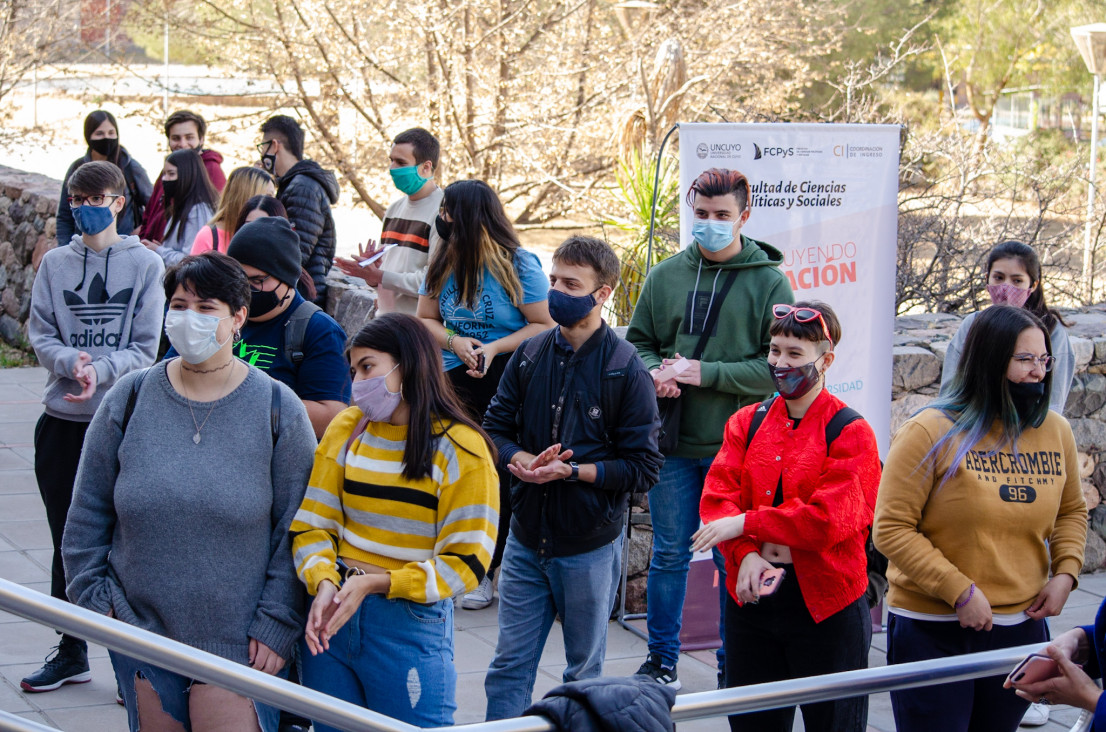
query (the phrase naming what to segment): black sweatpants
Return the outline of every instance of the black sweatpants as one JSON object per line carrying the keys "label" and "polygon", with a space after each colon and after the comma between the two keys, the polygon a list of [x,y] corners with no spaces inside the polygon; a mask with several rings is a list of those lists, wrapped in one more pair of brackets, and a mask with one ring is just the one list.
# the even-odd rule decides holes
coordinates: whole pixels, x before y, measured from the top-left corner
{"label": "black sweatpants", "polygon": [[72,498],[75,479],[88,423],[62,419],[44,413],[37,423],[34,434],[35,457],[34,462],[37,483],[45,508],[53,545],[51,581],[51,597],[66,600],[66,580],[61,553],[62,540],[67,515]]}
{"label": "black sweatpants", "polygon": [[[446,374],[462,404],[477,423],[482,424],[484,416],[491,401],[495,395],[511,353],[498,355],[493,360],[482,378],[473,378],[467,374],[468,366],[462,365],[449,370]],[[498,535],[488,574],[493,576],[501,562],[510,524],[511,513],[510,498],[511,476],[509,472],[497,469],[500,484]]]}
{"label": "black sweatpants", "polygon": [[[1013,689],[1002,689],[1005,674],[952,683],[907,689],[891,692],[893,712],[898,732],[918,732],[938,729],[953,732],[1015,732],[1030,703],[1016,695]],[[957,621],[929,621],[903,617],[892,612],[889,617],[887,664],[904,663],[988,651],[1050,640],[1046,621],[1030,619],[1011,626],[994,625],[990,631],[979,631],[961,627]]]}
{"label": "black sweatpants", "polygon": [[[867,668],[872,629],[868,605],[863,596],[842,610],[818,623],[813,620],[803,600],[793,565],[776,565],[786,567],[787,573],[778,590],[758,603],[739,606],[731,596],[727,596],[725,616],[726,687],[734,687]],[[806,732],[864,732],[867,726],[868,696],[862,696],[804,705],[801,709]],[[729,716],[732,731],[787,732],[792,731],[795,711],[793,707]]]}

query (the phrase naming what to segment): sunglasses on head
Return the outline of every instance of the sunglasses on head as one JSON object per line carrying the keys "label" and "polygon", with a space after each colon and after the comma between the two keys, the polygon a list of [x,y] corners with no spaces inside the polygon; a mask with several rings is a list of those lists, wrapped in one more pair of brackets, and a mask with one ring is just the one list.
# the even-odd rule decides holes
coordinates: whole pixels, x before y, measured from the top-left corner
{"label": "sunglasses on head", "polygon": [[797,307],[787,304],[780,303],[772,306],[772,313],[776,319],[784,319],[789,316],[793,316],[796,322],[805,323],[817,320],[821,325],[825,340],[833,343],[824,319],[820,311],[807,307]]}

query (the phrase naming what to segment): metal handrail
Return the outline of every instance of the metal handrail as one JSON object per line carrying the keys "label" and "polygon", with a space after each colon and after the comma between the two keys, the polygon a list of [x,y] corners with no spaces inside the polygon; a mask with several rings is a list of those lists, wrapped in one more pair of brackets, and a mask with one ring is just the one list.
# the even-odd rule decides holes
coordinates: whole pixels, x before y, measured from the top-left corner
{"label": "metal handrail", "polygon": [[[350,732],[417,732],[418,728],[386,716],[275,677],[141,629],[64,602],[0,578],[0,609],[195,679],[211,683],[262,702]],[[719,690],[681,695],[672,709],[672,720],[676,722],[866,695],[907,688],[946,683],[1005,673],[1026,655],[1045,647],[1039,643],[980,653]],[[552,723],[543,717],[530,716],[447,728],[475,732],[556,732]],[[1072,731],[1088,730],[1090,715],[1084,713]],[[35,732],[44,728],[26,725],[13,728]]]}
{"label": "metal handrail", "polygon": [[58,732],[55,729],[2,710],[0,710],[0,729],[4,732]]}

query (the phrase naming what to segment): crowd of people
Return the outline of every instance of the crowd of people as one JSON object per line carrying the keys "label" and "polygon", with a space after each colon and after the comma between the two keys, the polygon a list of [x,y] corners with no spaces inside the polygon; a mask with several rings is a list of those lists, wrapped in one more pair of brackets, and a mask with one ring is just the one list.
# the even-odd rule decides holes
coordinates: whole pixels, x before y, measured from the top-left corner
{"label": "crowd of people", "polygon": [[[379,241],[365,242],[355,258],[334,258],[337,178],[304,156],[304,132],[292,117],[274,116],[262,124],[258,164],[222,174],[222,155],[204,147],[206,121],[184,110],[165,121],[169,153],[154,184],[122,145],[115,117],[99,109],[84,120],[88,152],[67,171],[58,210],[58,247],[45,255],[34,283],[28,333],[48,377],[34,438],[36,474],[54,544],[51,595],[418,726],[450,726],[456,707],[453,608],[486,608],[498,593],[498,642],[485,679],[488,720],[520,716],[531,705],[538,663],[555,618],[564,626],[567,683],[600,677],[620,574],[631,496],[648,492],[654,536],[647,591],[648,652],[634,682],[649,690],[677,691],[681,622],[692,552],[712,550],[719,573],[719,689],[867,667],[872,605],[881,598],[879,552],[888,559],[889,664],[1043,641],[1077,581],[1088,526],[1072,432],[1062,413],[1074,366],[1062,318],[1046,304],[1039,259],[1025,243],[1001,242],[986,262],[992,306],[968,318],[949,347],[941,395],[897,432],[883,467],[870,424],[825,387],[846,325],[824,302],[795,302],[777,248],[741,233],[751,214],[749,181],[738,170],[708,169],[689,186],[693,244],[649,272],[623,340],[601,316],[619,281],[620,259],[604,241],[574,234],[556,249],[549,272],[522,246],[495,190],[479,179],[438,185],[439,142],[419,127],[397,134],[388,159],[398,198],[387,209]],[[1088,677],[1102,654],[1101,633],[1090,627],[1061,635],[1050,648],[1052,678],[1005,689],[1002,676],[892,693],[898,729],[1014,730],[1032,702],[1049,699],[1095,709],[1100,699]],[[131,730],[306,729],[311,722],[113,651],[110,657]],[[322,308],[331,263],[377,290],[377,314],[350,338]],[[91,679],[84,640],[64,635],[46,664],[21,682],[30,693]],[[867,697],[802,705],[806,730],[866,730]],[[733,730],[791,730],[795,708],[731,716]]]}

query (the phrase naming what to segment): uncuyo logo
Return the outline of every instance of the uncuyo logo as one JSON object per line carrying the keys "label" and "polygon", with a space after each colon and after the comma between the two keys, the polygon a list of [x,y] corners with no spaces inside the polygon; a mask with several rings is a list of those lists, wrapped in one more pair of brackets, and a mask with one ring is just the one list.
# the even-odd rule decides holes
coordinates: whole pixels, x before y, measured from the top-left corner
{"label": "uncuyo logo", "polygon": [[699,143],[696,148],[696,153],[699,159],[707,159],[709,152],[709,146],[705,143]]}

